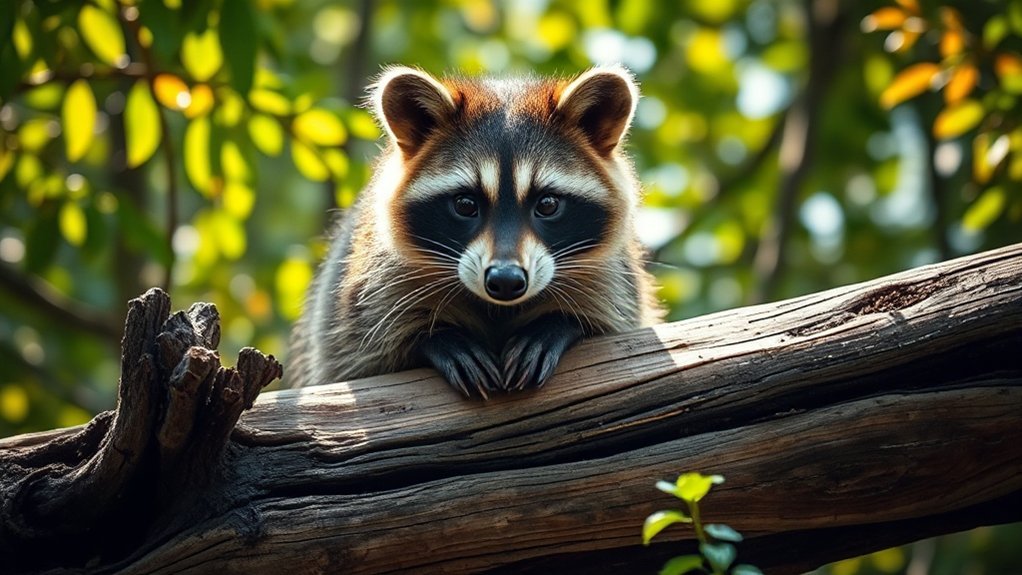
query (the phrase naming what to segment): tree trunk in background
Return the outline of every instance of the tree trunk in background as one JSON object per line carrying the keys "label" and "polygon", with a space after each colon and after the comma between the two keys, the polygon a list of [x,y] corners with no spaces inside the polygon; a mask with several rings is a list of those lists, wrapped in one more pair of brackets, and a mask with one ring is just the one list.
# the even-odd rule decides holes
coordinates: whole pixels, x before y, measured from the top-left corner
{"label": "tree trunk in background", "polygon": [[465,401],[428,369],[338,384],[263,394],[229,435],[241,410],[280,367],[254,350],[243,352],[237,371],[221,369],[212,353],[218,334],[214,309],[200,305],[164,325],[169,303],[156,292],[132,303],[125,340],[120,409],[82,427],[0,440],[0,551],[17,570],[53,567],[128,573],[612,573],[653,571],[668,557],[691,551],[693,533],[686,527],[669,527],[649,549],[638,546],[644,516],[679,503],[652,488],[655,481],[690,471],[722,474],[727,480],[702,501],[703,521],[728,523],[750,537],[739,545],[739,561],[757,564],[768,573],[797,573],[826,562],[940,533],[1022,518],[1022,244],[860,284],[585,342],[565,358],[552,382],[542,390],[481,402]]}

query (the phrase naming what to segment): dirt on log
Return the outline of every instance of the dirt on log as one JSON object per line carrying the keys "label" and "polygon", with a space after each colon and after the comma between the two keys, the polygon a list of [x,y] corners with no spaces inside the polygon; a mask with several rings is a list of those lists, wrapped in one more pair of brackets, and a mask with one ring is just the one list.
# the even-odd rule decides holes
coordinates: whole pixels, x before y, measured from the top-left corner
{"label": "dirt on log", "polygon": [[940,533],[1022,518],[1022,244],[803,297],[719,313],[583,343],[566,357],[546,389],[481,402],[465,401],[428,369],[330,385],[262,394],[235,428],[239,413],[281,369],[273,359],[245,350],[237,370],[224,370],[216,359],[216,310],[201,304],[166,321],[169,302],[156,290],[133,302],[127,325],[119,407],[85,427],[0,439],[0,556],[11,559],[0,570],[144,573],[597,573],[654,572],[665,558],[692,550],[692,531],[671,527],[648,549],[637,544],[644,516],[676,503],[652,487],[687,470],[721,474],[728,479],[702,502],[704,521],[729,523],[750,538],[739,545],[739,561],[755,563],[769,573],[796,573],[836,559]]}

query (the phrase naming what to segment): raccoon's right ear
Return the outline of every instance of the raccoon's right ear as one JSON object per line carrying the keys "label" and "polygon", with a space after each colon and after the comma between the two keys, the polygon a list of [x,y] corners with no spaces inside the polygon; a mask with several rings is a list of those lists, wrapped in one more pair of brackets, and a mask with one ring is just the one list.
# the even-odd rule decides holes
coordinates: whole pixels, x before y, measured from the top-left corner
{"label": "raccoon's right ear", "polygon": [[425,72],[405,67],[394,67],[385,71],[376,84],[372,94],[372,104],[377,118],[407,157],[413,156],[437,127],[452,116],[456,108],[452,96],[446,87]]}

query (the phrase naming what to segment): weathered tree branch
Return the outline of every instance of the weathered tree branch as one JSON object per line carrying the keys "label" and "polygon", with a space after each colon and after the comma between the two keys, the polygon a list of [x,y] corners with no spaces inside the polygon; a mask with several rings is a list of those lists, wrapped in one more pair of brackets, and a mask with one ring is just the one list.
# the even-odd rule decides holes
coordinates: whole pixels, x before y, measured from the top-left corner
{"label": "weathered tree branch", "polygon": [[[104,500],[77,486],[102,481],[123,486],[134,506],[132,537],[104,553],[62,556],[65,546],[47,545],[49,565],[126,573],[273,572],[416,573],[615,573],[653,568],[691,543],[670,541],[643,548],[637,545],[643,517],[675,502],[653,489],[653,482],[688,470],[725,474],[727,481],[702,502],[704,520],[726,522],[752,537],[739,546],[740,560],[758,564],[770,573],[793,573],[846,556],[974,525],[1022,520],[1022,256],[1022,244],[779,303],[739,309],[584,343],[566,357],[547,389],[483,402],[464,401],[427,369],[338,384],[263,394],[226,441],[236,411],[183,401],[189,408],[175,408],[177,390],[201,389],[211,368],[203,353],[187,354],[174,371],[166,361],[127,361],[124,382],[170,371],[173,391],[158,419],[146,410],[124,414],[145,390],[123,390],[117,416],[104,415],[85,428],[0,440],[3,551],[25,569],[38,568],[30,551],[72,518],[45,498],[28,505],[25,482],[42,482],[49,497],[60,499],[64,492],[49,488],[63,481],[94,508],[75,511],[100,515]],[[100,453],[144,467],[124,454],[145,447],[117,434],[122,421],[160,421],[175,434],[150,424],[148,457],[161,462],[140,489],[94,457],[82,465],[80,453]],[[139,357],[134,335],[125,338],[126,357]],[[692,533],[680,527],[663,535],[688,540]],[[138,337],[161,330],[154,321]]]}

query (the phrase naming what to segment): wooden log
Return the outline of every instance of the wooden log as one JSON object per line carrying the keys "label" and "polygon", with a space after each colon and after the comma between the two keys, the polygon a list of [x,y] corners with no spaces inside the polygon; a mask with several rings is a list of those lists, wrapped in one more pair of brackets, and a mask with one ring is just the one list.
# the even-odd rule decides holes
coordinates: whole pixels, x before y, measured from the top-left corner
{"label": "wooden log", "polygon": [[[161,480],[162,490],[132,495],[136,501],[161,503],[134,520],[136,538],[98,557],[50,558],[48,566],[140,573],[261,572],[428,573],[614,573],[654,569],[666,558],[686,551],[693,534],[682,526],[664,531],[664,542],[644,549],[638,545],[643,517],[676,502],[653,489],[653,482],[693,470],[724,475],[728,480],[702,502],[705,520],[730,524],[752,538],[739,545],[739,558],[775,573],[794,573],[833,560],[943,532],[1022,518],[1022,244],[778,303],[744,308],[586,342],[565,357],[553,381],[542,390],[477,402],[463,400],[427,369],[331,385],[263,394],[242,418],[214,469],[182,484]],[[0,440],[0,463],[65,444],[91,446],[102,423],[90,428]],[[32,516],[30,508],[8,505],[16,476],[0,472],[3,523]],[[13,547],[23,566],[37,566],[23,547]]]}

